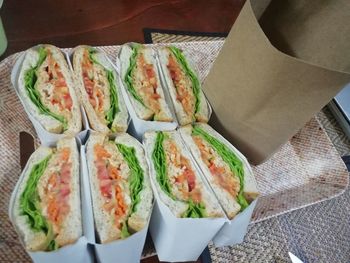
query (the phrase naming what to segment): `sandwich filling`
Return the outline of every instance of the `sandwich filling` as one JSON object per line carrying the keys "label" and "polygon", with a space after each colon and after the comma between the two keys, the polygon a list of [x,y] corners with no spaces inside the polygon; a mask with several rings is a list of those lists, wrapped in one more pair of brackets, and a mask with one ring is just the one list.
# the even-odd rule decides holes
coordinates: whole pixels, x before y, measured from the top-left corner
{"label": "sandwich filling", "polygon": [[[67,216],[70,210],[69,201],[71,189],[71,172],[72,164],[70,161],[70,149],[66,147],[58,150],[52,155],[50,155],[35,165],[31,171],[27,183],[23,192],[20,197],[20,206],[21,214],[27,216],[27,221],[31,229],[35,232],[43,232],[47,238],[44,243],[42,249],[48,251],[59,249],[59,245],[55,240],[60,231],[63,222]],[[45,187],[37,187],[42,184]]]}
{"label": "sandwich filling", "polygon": [[192,116],[194,120],[196,119],[195,115],[200,109],[200,86],[198,78],[189,66],[182,52],[177,48],[172,46],[167,48],[170,50],[168,60],[167,68],[169,72],[175,88],[176,92],[176,99],[182,104],[183,108],[187,115]]}
{"label": "sandwich filling", "polygon": [[171,198],[178,201],[184,202],[188,204],[188,208],[182,216],[182,217],[201,218],[206,216],[204,204],[202,202],[201,189],[197,182],[194,169],[191,165],[190,160],[188,159],[182,154],[180,149],[176,142],[163,132],[157,132],[157,135],[152,157],[156,172],[156,179],[162,190]]}
{"label": "sandwich filling", "polygon": [[85,48],[84,50],[82,64],[82,74],[85,90],[88,96],[90,103],[97,115],[100,120],[104,123],[111,129],[114,120],[116,115],[120,110],[118,104],[118,97],[115,83],[115,79],[114,75],[112,71],[108,70],[95,59],[94,55],[97,51],[91,48]]}
{"label": "sandwich filling", "polygon": [[192,131],[192,138],[201,153],[201,158],[202,160],[208,168],[216,183],[226,191],[234,198],[235,198],[240,206],[242,211],[249,205],[243,194],[244,180],[244,169],[242,161],[236,156],[234,152],[223,143],[216,138],[209,134],[200,127],[194,124]]}
{"label": "sandwich filling", "polygon": [[62,128],[64,132],[68,127],[67,121],[73,116],[71,112],[73,104],[70,92],[60,66],[53,56],[49,49],[40,46],[39,51],[39,58],[36,65],[27,70],[24,77],[25,87],[29,97],[33,103],[38,108],[40,113],[50,116],[62,123]]}
{"label": "sandwich filling", "polygon": [[125,76],[125,82],[128,90],[135,100],[136,100],[153,113],[153,117],[151,119],[162,121],[163,111],[160,102],[161,96],[158,91],[158,86],[159,84],[157,79],[155,66],[151,63],[148,62],[143,51],[143,48],[135,44],[132,48],[132,54],[129,61],[130,63]]}
{"label": "sandwich filling", "polygon": [[112,218],[116,228],[120,230],[121,238],[125,238],[130,235],[128,227],[128,219],[132,213],[136,212],[137,206],[140,201],[140,192],[142,191],[143,187],[144,174],[136,155],[135,149],[121,144],[116,144],[110,141],[103,145],[99,144],[94,145],[95,165],[97,169],[97,174],[99,181],[100,192],[104,199],[104,203],[103,208]]}

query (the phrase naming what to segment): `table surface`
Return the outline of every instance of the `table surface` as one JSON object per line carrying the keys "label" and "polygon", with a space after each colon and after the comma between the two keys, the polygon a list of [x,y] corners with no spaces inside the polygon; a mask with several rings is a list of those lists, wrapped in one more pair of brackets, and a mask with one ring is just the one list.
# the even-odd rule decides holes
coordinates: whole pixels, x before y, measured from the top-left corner
{"label": "table surface", "polygon": [[15,52],[23,50],[39,43],[50,43],[62,47],[72,47],[80,44],[99,45],[115,45],[131,41],[144,42],[143,28],[152,28],[174,30],[206,32],[218,32],[227,33],[237,17],[245,1],[241,0],[209,0],[205,1],[195,0],[118,0],[101,0],[97,1],[87,0],[76,0],[46,1],[42,0],[30,1],[11,0],[5,1],[1,9],[0,14],[8,40],[8,47],[4,55],[0,57],[3,58]]}

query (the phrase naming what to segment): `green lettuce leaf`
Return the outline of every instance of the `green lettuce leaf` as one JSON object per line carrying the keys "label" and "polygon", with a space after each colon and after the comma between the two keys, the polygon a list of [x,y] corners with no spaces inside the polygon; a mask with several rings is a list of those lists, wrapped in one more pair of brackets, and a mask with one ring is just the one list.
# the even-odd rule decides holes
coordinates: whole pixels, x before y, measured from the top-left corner
{"label": "green lettuce leaf", "polygon": [[[136,211],[137,206],[141,200],[140,193],[143,188],[144,174],[143,170],[140,165],[136,155],[135,147],[129,147],[125,145],[121,144],[117,144],[117,148],[121,153],[127,163],[130,170],[129,183],[129,187],[131,200],[131,204],[129,212],[128,217]],[[131,235],[128,230],[127,218],[123,225],[121,231],[121,238],[125,238]]]}
{"label": "green lettuce leaf", "polygon": [[[157,132],[156,142],[154,148],[152,155],[152,159],[155,167],[156,173],[156,179],[161,188],[168,196],[174,200],[178,199],[172,194],[169,180],[167,176],[166,169],[166,159],[163,144],[166,135],[162,132]],[[202,218],[206,216],[205,209],[205,205],[202,203],[195,203],[190,199],[186,201],[189,206],[185,213],[181,216],[184,218]]]}
{"label": "green lettuce leaf", "polygon": [[128,227],[126,222],[123,222],[121,232],[121,238],[124,239],[130,236],[130,234],[128,230]]}
{"label": "green lettuce leaf", "polygon": [[110,89],[110,109],[108,110],[106,114],[107,125],[114,133],[114,129],[112,127],[113,122],[116,115],[120,110],[119,108],[118,101],[118,97],[115,84],[115,80],[113,72],[106,69],[107,78],[109,83]]}
{"label": "green lettuce leaf", "polygon": [[88,48],[89,56],[89,60],[93,63],[98,64],[102,66],[95,58],[94,55],[95,54],[97,53],[97,50],[91,47]]}
{"label": "green lettuce leaf", "polygon": [[237,201],[241,207],[241,212],[250,205],[245,198],[243,193],[244,183],[244,169],[242,161],[238,158],[232,150],[219,140],[207,133],[203,129],[196,125],[193,126],[192,134],[201,137],[211,145],[224,161],[224,162],[228,164],[232,173],[239,177],[240,183],[240,189],[237,197]]}
{"label": "green lettuce leaf", "polygon": [[49,251],[53,251],[58,249],[59,247],[57,242],[55,240],[53,235],[51,239],[50,237],[49,239],[50,235],[47,235],[48,239],[47,237],[47,241],[48,245],[46,250]]}
{"label": "green lettuce leaf", "polygon": [[37,76],[36,72],[37,70],[42,64],[45,60],[47,55],[46,51],[43,47],[39,47],[39,58],[36,66],[29,69],[25,72],[24,80],[26,89],[29,97],[34,104],[36,105],[39,110],[40,113],[43,114],[50,116],[62,123],[63,128],[64,132],[68,127],[67,121],[64,117],[59,115],[52,112],[43,104],[41,100],[41,96],[37,89],[35,87],[37,80]]}
{"label": "green lettuce leaf", "polygon": [[173,46],[168,47],[177,60],[182,66],[185,71],[186,75],[191,79],[192,84],[192,88],[195,99],[195,113],[197,113],[200,109],[200,102],[201,104],[200,95],[200,83],[196,75],[192,70],[188,64],[185,57],[180,49],[177,48]]}
{"label": "green lettuce leaf", "polygon": [[136,100],[141,103],[144,107],[146,107],[144,103],[142,98],[138,95],[133,85],[132,74],[134,69],[136,65],[136,58],[138,54],[138,50],[140,47],[140,45],[133,45],[132,48],[133,52],[131,56],[129,61],[130,63],[124,78],[124,82],[126,83],[127,88],[130,93],[134,98]]}
{"label": "green lettuce leaf", "polygon": [[175,200],[176,199],[174,195],[172,194],[171,189],[170,183],[166,173],[166,159],[164,150],[163,146],[163,142],[165,138],[165,136],[163,132],[157,132],[157,135],[155,144],[154,149],[152,153],[152,160],[154,164],[156,172],[156,179],[160,186],[163,191],[170,197]]}
{"label": "green lettuce leaf", "polygon": [[127,163],[130,170],[129,182],[129,186],[131,199],[131,205],[130,214],[134,213],[136,211],[136,207],[140,201],[140,192],[142,191],[143,187],[144,174],[143,169],[142,169],[136,156],[136,152],[134,147],[129,147],[125,145],[121,144],[117,144],[117,146],[119,150],[122,154]]}
{"label": "green lettuce leaf", "polygon": [[51,225],[42,214],[40,204],[40,199],[37,188],[38,183],[40,179],[48,165],[49,160],[52,156],[50,155],[44,159],[40,162],[33,166],[24,190],[20,197],[20,206],[21,214],[27,216],[27,221],[31,229],[36,232],[44,232],[46,236],[46,242],[47,246],[46,250],[54,250],[58,248],[58,246],[55,241],[55,236]]}
{"label": "green lettuce leaf", "polygon": [[94,54],[97,53],[97,50],[93,48],[89,48],[88,50],[89,54],[89,58],[92,63],[97,64],[98,64],[104,68],[106,74],[110,89],[110,107],[108,111],[106,112],[105,119],[106,119],[108,128],[112,130],[113,133],[115,131],[112,127],[113,122],[117,113],[120,112],[118,101],[117,86],[116,88],[115,82],[115,78],[113,73],[114,72],[107,69],[100,63],[95,59]]}
{"label": "green lettuce leaf", "polygon": [[189,207],[188,208],[182,216],[184,218],[202,218],[206,217],[205,205],[202,203],[194,203],[190,198],[188,202]]}

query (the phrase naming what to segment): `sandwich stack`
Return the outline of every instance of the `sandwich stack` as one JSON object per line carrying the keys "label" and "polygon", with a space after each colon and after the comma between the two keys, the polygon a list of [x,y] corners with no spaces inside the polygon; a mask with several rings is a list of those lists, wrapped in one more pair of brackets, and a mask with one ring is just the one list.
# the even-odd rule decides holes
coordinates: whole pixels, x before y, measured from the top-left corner
{"label": "sandwich stack", "polygon": [[[89,46],[77,46],[69,55],[50,45],[39,45],[28,50],[16,63],[11,76],[15,88],[43,144],[31,157],[13,193],[10,209],[10,217],[27,251],[35,262],[73,260],[69,255],[78,253],[80,258],[74,257],[74,262],[90,262],[92,258],[87,249],[88,242],[93,245],[97,258],[101,262],[139,262],[149,225],[152,237],[160,260],[169,261],[183,261],[196,260],[212,239],[217,246],[230,245],[242,242],[253,211],[258,193],[252,171],[245,157],[225,139],[207,124],[211,115],[211,108],[201,88],[200,81],[193,64],[183,51],[173,46],[163,47],[156,52],[151,48],[133,42],[122,46],[117,59],[117,66],[113,65],[106,54],[100,50]],[[76,141],[84,143],[78,152]],[[127,135],[127,129],[134,137]],[[153,193],[155,201],[153,210]]]}

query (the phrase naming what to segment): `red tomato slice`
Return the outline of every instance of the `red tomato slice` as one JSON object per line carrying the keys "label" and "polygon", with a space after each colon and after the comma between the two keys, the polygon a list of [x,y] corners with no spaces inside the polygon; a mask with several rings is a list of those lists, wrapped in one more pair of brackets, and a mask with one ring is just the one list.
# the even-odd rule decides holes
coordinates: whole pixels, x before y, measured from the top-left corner
{"label": "red tomato slice", "polygon": [[186,169],[184,172],[184,174],[187,180],[189,191],[190,193],[195,187],[195,175],[193,171],[191,169],[187,168]]}

